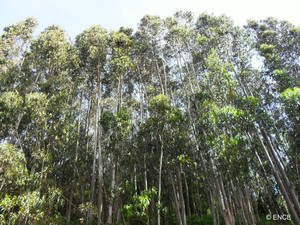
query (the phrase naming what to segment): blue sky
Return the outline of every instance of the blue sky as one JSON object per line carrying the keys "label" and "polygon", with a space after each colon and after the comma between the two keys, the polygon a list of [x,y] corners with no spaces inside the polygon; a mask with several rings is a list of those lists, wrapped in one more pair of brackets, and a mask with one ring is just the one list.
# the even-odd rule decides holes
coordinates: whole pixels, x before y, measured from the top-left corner
{"label": "blue sky", "polygon": [[213,13],[216,15],[225,14],[233,19],[236,24],[245,24],[247,19],[262,19],[271,16],[281,19],[288,20],[296,25],[300,25],[299,0],[250,0],[180,0],[110,0],[105,1],[101,0],[0,0],[0,33],[4,27],[22,20],[30,16],[35,17],[39,23],[38,32],[50,25],[55,24],[59,25],[73,38],[79,33],[93,25],[98,24],[109,30],[117,29],[121,26],[136,28],[141,18],[146,14],[158,15],[162,17],[171,16],[176,10],[188,10],[193,11],[196,16],[203,12]]}

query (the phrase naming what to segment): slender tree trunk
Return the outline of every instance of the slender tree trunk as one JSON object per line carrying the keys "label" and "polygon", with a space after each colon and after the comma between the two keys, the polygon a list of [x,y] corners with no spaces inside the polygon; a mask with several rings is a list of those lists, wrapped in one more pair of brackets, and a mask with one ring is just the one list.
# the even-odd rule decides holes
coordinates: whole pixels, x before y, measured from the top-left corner
{"label": "slender tree trunk", "polygon": [[175,187],[174,176],[173,177],[171,173],[168,168],[169,180],[170,178],[171,182],[173,193],[174,198],[175,210],[176,218],[177,216],[178,225],[183,225],[180,211],[180,208],[176,192],[177,192]]}
{"label": "slender tree trunk", "polygon": [[158,216],[157,220],[157,224],[160,225],[161,223],[161,214],[160,216],[161,209],[160,211],[161,203],[161,189],[162,175],[162,171],[163,155],[163,147],[164,149],[163,141],[161,137],[161,135],[159,135],[160,140],[161,144],[160,158],[159,169],[159,177],[158,186],[159,184],[158,193],[158,207],[159,205],[157,212]]}
{"label": "slender tree trunk", "polygon": [[[296,210],[298,215],[300,215],[300,205],[297,194],[295,193],[295,189],[293,184],[292,184],[287,176],[285,170],[284,172],[283,165],[279,162],[283,160],[277,157],[280,157],[278,153],[277,155],[276,152],[277,152],[275,148],[270,140],[269,136],[266,132],[262,126],[260,126],[260,128],[268,146],[269,146],[270,151],[270,155],[271,155],[284,181],[284,183],[289,191],[291,198],[292,201]],[[300,220],[300,217],[299,218]]]}
{"label": "slender tree trunk", "polygon": [[115,209],[116,208],[114,213],[115,217],[114,220],[114,224],[119,224],[119,223],[121,219],[121,210],[122,204],[121,206],[121,201],[120,199],[116,202],[118,203],[114,205],[116,205]]}
{"label": "slender tree trunk", "polygon": [[297,213],[293,203],[284,184],[283,184],[282,180],[279,175],[277,169],[273,163],[273,161],[261,137],[257,131],[257,136],[263,149],[266,156],[269,162],[274,173],[274,175],[280,190],[283,195],[285,200],[286,200],[289,210],[293,219],[296,224],[300,224],[299,214]]}
{"label": "slender tree trunk", "polygon": [[115,180],[115,174],[116,172],[115,167],[115,163],[113,158],[112,161],[112,169],[111,173],[112,171],[111,178],[111,190],[109,202],[108,212],[107,225],[111,225],[112,223],[112,213],[114,198],[113,200],[114,196]]}
{"label": "slender tree trunk", "polygon": [[158,64],[157,60],[155,60],[156,70],[160,83],[161,91],[161,92],[164,96],[166,94],[165,91],[163,83],[161,74],[160,73]]}
{"label": "slender tree trunk", "polygon": [[245,189],[244,193],[245,191],[245,197],[246,201],[245,203],[247,207],[248,211],[248,214],[251,220],[249,220],[250,224],[254,225],[256,224],[254,212],[253,207],[252,205],[250,196],[249,191],[247,186],[245,186],[244,191]]}
{"label": "slender tree trunk", "polygon": [[[71,223],[70,222],[71,215],[72,211],[72,207],[73,195],[75,183],[73,181],[72,187],[71,185],[71,190],[70,195],[68,208],[67,213],[67,224]],[[76,174],[78,174],[78,170],[76,166],[77,164],[78,158],[79,140],[77,137],[76,143],[75,154],[75,163],[73,171],[73,179],[76,179]],[[78,138],[80,134],[81,118],[81,116],[78,121],[77,128],[77,136]],[[79,108],[81,108],[82,102],[82,94],[81,92],[80,100],[80,104]]]}
{"label": "slender tree trunk", "polygon": [[217,217],[216,214],[216,210],[214,196],[212,190],[210,190],[210,206],[211,214],[213,219],[213,223],[214,225],[218,225]]}
{"label": "slender tree trunk", "polygon": [[224,186],[223,180],[221,176],[218,174],[216,166],[214,161],[211,157],[210,159],[210,164],[212,168],[213,172],[217,178],[216,179],[215,184],[216,182],[216,189],[221,207],[222,212],[224,220],[226,225],[233,225],[235,224],[234,217],[232,210],[229,204],[229,203]]}
{"label": "slender tree trunk", "polygon": [[[287,202],[288,207],[293,219],[296,224],[300,224],[300,205],[296,194],[293,187],[290,183],[278,160],[278,159],[275,155],[276,150],[274,150],[274,149],[262,125],[261,126],[261,121],[258,121],[259,127],[259,129],[255,126],[255,132],[257,137],[263,148],[265,154],[273,171],[276,181],[279,186],[280,190],[282,193],[286,202]],[[248,93],[245,86],[244,86],[242,82],[238,79],[240,85],[246,97],[249,97]],[[260,135],[259,131],[260,130],[265,140],[267,145],[269,148],[266,147],[263,140]],[[283,179],[288,183],[285,184],[282,180],[279,174],[280,172],[282,177],[283,175]],[[290,193],[286,191],[288,190],[292,191],[290,192],[291,196],[288,194]]]}
{"label": "slender tree trunk", "polygon": [[148,188],[147,175],[147,170],[146,157],[146,153],[144,153],[143,162],[144,160],[143,166],[144,164],[144,181],[145,189],[147,192]]}
{"label": "slender tree trunk", "polygon": [[73,194],[73,185],[72,185],[69,199],[68,203],[67,216],[67,224],[70,224],[71,214],[72,208]]}
{"label": "slender tree trunk", "polygon": [[191,215],[190,201],[189,190],[188,185],[185,173],[183,171],[184,179],[186,194],[186,199],[187,211],[189,218]]}
{"label": "slender tree trunk", "polygon": [[[95,118],[94,133],[94,152],[93,156],[92,173],[91,188],[90,197],[90,201],[93,205],[94,200],[95,190],[96,169],[96,159],[97,155],[98,131],[98,108],[97,106]],[[92,221],[93,219],[93,208],[89,208],[88,217],[88,221]],[[97,97],[98,99],[98,94]]]}
{"label": "slender tree trunk", "polygon": [[217,185],[216,183],[218,193],[219,195],[219,199],[221,206],[222,212],[225,222],[226,225],[232,225],[236,224],[234,223],[232,215],[230,210],[227,204],[228,204],[226,196],[226,194],[223,189],[222,186],[223,185],[220,180],[221,179],[217,179]]}
{"label": "slender tree trunk", "polygon": [[101,126],[99,122],[99,121],[101,117],[102,107],[100,101],[102,97],[101,82],[101,74],[99,66],[98,69],[98,92],[97,111],[98,111],[97,120],[98,125],[97,127],[97,131],[98,153],[98,214],[98,221],[97,219],[98,225],[101,225],[102,223],[102,218],[103,198],[103,172],[102,153],[102,139]]}
{"label": "slender tree trunk", "polygon": [[186,225],[186,211],[184,198],[183,191],[182,182],[181,169],[181,165],[179,166],[180,168],[176,167],[176,171],[178,180],[179,194],[181,213],[181,214],[183,225]]}
{"label": "slender tree trunk", "polygon": [[241,215],[240,216],[243,220],[245,225],[249,225],[248,221],[250,222],[249,216],[248,218],[247,212],[245,206],[245,201],[244,196],[242,192],[240,187],[237,187],[237,191],[236,189],[238,200],[239,200],[240,212]]}

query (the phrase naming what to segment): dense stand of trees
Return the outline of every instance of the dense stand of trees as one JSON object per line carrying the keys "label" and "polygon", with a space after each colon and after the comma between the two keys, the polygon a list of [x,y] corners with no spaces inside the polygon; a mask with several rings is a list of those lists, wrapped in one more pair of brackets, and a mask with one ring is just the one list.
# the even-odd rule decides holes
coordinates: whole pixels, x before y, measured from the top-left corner
{"label": "dense stand of trees", "polygon": [[190,12],[177,12],[174,16],[163,19],[159,17],[147,15],[142,18],[136,31],[122,27],[117,31],[108,31],[98,25],[85,30],[71,43],[63,30],[57,26],[49,26],[35,38],[32,33],[38,22],[31,18],[5,28],[0,39],[0,224],[121,224],[126,225],[145,224],[149,225],[226,224],[292,224],[286,217],[268,222],[265,215],[289,215],[294,224],[300,224],[300,167],[300,29],[286,21],[279,21],[273,18],[260,21],[249,21],[245,27],[235,26],[228,17],[202,14],[195,20]]}

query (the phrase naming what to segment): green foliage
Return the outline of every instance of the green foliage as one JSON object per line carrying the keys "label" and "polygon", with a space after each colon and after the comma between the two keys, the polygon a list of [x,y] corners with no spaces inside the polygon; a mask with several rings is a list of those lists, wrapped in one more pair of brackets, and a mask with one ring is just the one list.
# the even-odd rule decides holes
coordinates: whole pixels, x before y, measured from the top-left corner
{"label": "green foliage", "polygon": [[149,207],[153,197],[157,195],[157,191],[155,187],[152,188],[146,191],[144,191],[139,195],[137,194],[133,195],[130,201],[132,203],[126,204],[124,205],[122,211],[123,215],[127,218],[130,224],[149,224]]}
{"label": "green foliage", "polygon": [[24,101],[22,97],[23,96],[20,96],[18,92],[5,92],[0,98],[0,137],[3,135],[7,135],[7,134],[10,130],[11,129],[15,128],[15,121],[17,121],[19,116],[23,109],[23,105]]}
{"label": "green foliage", "polygon": [[3,107],[4,106],[5,106],[7,110],[11,113],[16,113],[21,111],[22,109],[23,101],[22,97],[17,93],[19,92],[7,92],[2,95],[0,100]]}
{"label": "green foliage", "polygon": [[[293,89],[289,88],[282,92],[281,95],[282,102],[283,102],[285,107],[285,111],[288,116],[290,120],[290,127],[293,128],[288,131],[289,139],[291,142],[291,146],[292,152],[298,152],[299,150],[300,139],[299,135],[300,123],[299,111],[300,113],[300,88],[298,87],[294,87]],[[298,160],[298,157],[297,159],[294,160]]]}
{"label": "green foliage", "polygon": [[230,105],[220,108],[216,105],[215,104],[211,104],[210,106],[210,110],[209,121],[219,127],[228,126],[229,126],[232,124],[237,125],[242,121],[245,119],[245,112],[242,110],[238,109],[233,106]]}
{"label": "green foliage", "polygon": [[92,65],[98,64],[99,60],[101,62],[105,61],[107,44],[108,35],[105,29],[102,28],[98,25],[96,25],[86,30],[81,34],[76,37],[76,47],[77,47],[79,51],[79,55],[82,61],[88,63]]}
{"label": "green foliage", "polygon": [[116,118],[114,114],[110,111],[104,111],[101,115],[100,122],[104,130],[104,132],[106,132],[110,129],[114,128],[115,127],[117,122],[116,123]]}
{"label": "green foliage", "polygon": [[149,107],[148,107],[150,112],[157,117],[162,120],[166,117],[169,112],[170,109],[169,100],[168,96],[166,96],[162,94],[158,95],[152,99],[151,100]]}
{"label": "green foliage", "polygon": [[5,193],[14,194],[18,194],[19,191],[23,191],[26,183],[29,178],[27,169],[25,165],[26,161],[25,162],[25,157],[22,151],[16,149],[15,146],[8,144],[0,144],[0,168],[1,190],[2,194],[0,194],[0,198],[4,197]]}
{"label": "green foliage", "polygon": [[300,88],[298,87],[294,87],[293,89],[289,88],[287,89],[281,94],[284,99],[288,101],[293,101],[297,102],[298,98],[299,100],[300,92]]}
{"label": "green foliage", "polygon": [[277,69],[273,71],[275,79],[278,81],[280,89],[281,90],[287,87],[293,86],[291,79],[288,74],[286,70],[279,70]]}
{"label": "green foliage", "polygon": [[62,191],[56,188],[49,188],[45,193],[41,193],[39,189],[31,191],[35,187],[35,183],[38,182],[36,174],[29,174],[26,166],[26,162],[24,154],[21,150],[16,149],[13,145],[5,144],[0,145],[0,179],[2,183],[1,187],[0,202],[0,210],[1,214],[0,219],[1,224],[15,224],[27,221],[26,223],[32,224],[36,223],[45,224],[55,223],[64,221],[63,218],[57,210],[64,205],[64,201],[62,197]]}
{"label": "green foliage", "polygon": [[299,117],[300,101],[300,88],[298,87],[294,87],[293,89],[289,88],[285,90],[285,91],[281,93],[282,101],[285,103],[286,109],[287,114],[289,115],[291,120],[297,123],[296,121],[299,121]]}
{"label": "green foliage", "polygon": [[13,196],[7,195],[1,200],[0,205],[0,209],[1,213],[0,222],[3,224],[15,224],[27,221],[27,223],[32,224],[36,223],[40,224],[61,223],[65,221],[58,211],[58,207],[63,206],[63,201],[61,198],[61,191],[53,189],[49,189],[49,192],[41,197],[39,192],[35,191],[27,193],[18,196]]}
{"label": "green foliage", "polygon": [[278,63],[280,59],[279,58],[278,51],[277,51],[275,46],[274,45],[262,44],[259,49],[261,53],[267,60],[276,64]]}
{"label": "green foliage", "polygon": [[25,97],[25,105],[24,109],[27,114],[29,114],[32,121],[42,122],[46,120],[47,118],[46,110],[48,105],[48,101],[47,96],[43,93],[30,93],[32,94],[27,94]]}
{"label": "green foliage", "polygon": [[274,45],[262,44],[260,47],[260,52],[261,50],[262,54],[266,55],[267,54],[271,54],[275,52],[276,50]]}

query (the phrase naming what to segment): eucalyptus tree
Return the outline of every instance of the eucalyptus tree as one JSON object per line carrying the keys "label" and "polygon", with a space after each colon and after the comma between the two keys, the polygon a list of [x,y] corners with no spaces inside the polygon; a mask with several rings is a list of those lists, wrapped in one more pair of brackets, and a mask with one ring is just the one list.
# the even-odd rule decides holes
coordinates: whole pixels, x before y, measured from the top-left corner
{"label": "eucalyptus tree", "polygon": [[[260,22],[252,21],[248,22],[248,30],[250,34],[254,36],[256,45],[256,50],[261,56],[263,61],[263,65],[259,74],[258,78],[261,82],[262,88],[256,92],[248,88],[248,98],[251,90],[251,95],[256,94],[261,100],[261,110],[260,117],[257,118],[256,134],[265,152],[265,154],[271,166],[279,188],[285,199],[291,214],[295,221],[299,222],[298,213],[299,215],[299,202],[293,182],[286,172],[290,166],[283,163],[285,160],[295,162],[294,158],[295,154],[289,154],[289,150],[285,136],[285,123],[282,121],[287,121],[284,117],[284,109],[280,98],[280,92],[289,87],[297,84],[297,73],[294,69],[298,67],[297,57],[298,53],[298,49],[297,45],[291,45],[289,39],[293,34],[297,36],[297,32],[292,31],[297,29],[285,21],[279,22],[271,18]],[[294,168],[296,166],[290,164]]]}
{"label": "eucalyptus tree", "polygon": [[[231,93],[233,84],[229,83],[233,81],[230,77],[230,63],[225,64],[221,67],[216,60],[216,54],[225,62],[229,59],[229,51],[231,43],[231,38],[230,33],[233,29],[232,24],[226,17],[215,17],[204,14],[199,17],[195,25],[193,25],[193,19],[190,13],[177,12],[173,18],[167,18],[168,33],[166,37],[168,41],[168,48],[172,50],[169,55],[172,62],[172,55],[176,59],[174,74],[178,75],[184,87],[183,99],[185,100],[184,105],[191,121],[192,135],[198,153],[200,157],[200,162],[207,177],[207,192],[213,196],[216,194],[209,191],[216,188],[217,193],[222,191],[223,181],[214,183],[209,177],[216,176],[221,172],[215,168],[213,161],[216,156],[213,153],[210,157],[201,146],[205,145],[208,148],[213,148],[208,145],[201,142],[201,136],[208,140],[211,131],[212,142],[220,132],[215,128],[213,124],[208,125],[207,130],[202,126],[196,126],[195,112],[199,113],[201,108],[198,97],[203,94],[209,99],[210,104],[221,104],[219,107],[224,103],[228,103],[223,100],[228,98],[228,93]],[[229,215],[223,214],[227,224],[233,224],[233,216],[225,200],[222,206]],[[221,199],[227,198],[224,191],[219,199],[222,205]],[[205,155],[209,156],[205,163]],[[218,209],[216,207],[212,214]],[[217,223],[215,215],[214,222]],[[218,53],[211,54],[212,51]],[[210,208],[214,209],[213,204]]]}
{"label": "eucalyptus tree", "polygon": [[[141,20],[139,24],[138,29],[134,36],[135,38],[134,61],[135,65],[134,70],[137,76],[134,77],[138,88],[139,98],[139,128],[149,116],[147,108],[151,98],[157,95],[165,92],[165,84],[164,86],[162,71],[165,71],[165,69],[162,58],[162,38],[162,26],[163,22],[161,18],[155,16],[145,15]],[[144,149],[142,163],[143,161],[143,170],[144,190],[147,191],[149,186],[149,179],[148,175],[150,171],[148,170],[150,169],[148,163],[149,160],[147,150],[147,144],[142,149]]]}
{"label": "eucalyptus tree", "polygon": [[[137,31],[135,35],[137,40],[137,44],[140,48],[138,53],[139,55],[140,63],[138,66],[138,71],[141,75],[140,76],[144,77],[148,80],[145,76],[150,76],[154,87],[159,87],[159,93],[167,94],[166,90],[167,88],[167,80],[166,63],[162,52],[163,44],[162,37],[163,39],[163,22],[161,18],[157,16],[146,15],[142,18]],[[150,75],[142,75],[146,73]]]}
{"label": "eucalyptus tree", "polygon": [[[6,27],[0,39],[0,73],[1,95],[10,93],[16,96],[20,97],[24,100],[24,89],[27,87],[24,83],[24,79],[23,66],[25,54],[29,51],[29,47],[31,42],[33,32],[37,24],[36,20],[32,18],[28,18],[28,19],[17,24]],[[23,113],[20,109],[20,111],[11,112],[13,117],[7,117],[6,121],[2,120],[1,130],[7,135],[1,137],[2,140],[7,138],[12,144],[17,143],[18,137],[18,130]]]}
{"label": "eucalyptus tree", "polygon": [[[51,221],[52,215],[46,215],[40,212],[46,209],[48,203],[53,208],[49,208],[53,214],[57,214],[57,209],[56,198],[61,198],[62,194],[58,187],[63,187],[61,180],[57,180],[57,184],[53,185],[57,176],[53,174],[53,169],[60,165],[64,165],[66,152],[59,152],[58,148],[68,149],[71,142],[65,128],[70,125],[69,115],[68,99],[63,90],[63,84],[68,85],[65,81],[61,82],[57,78],[56,86],[61,89],[58,94],[52,89],[47,90],[42,87],[52,76],[60,76],[68,69],[61,64],[65,63],[65,52],[58,52],[62,50],[60,43],[67,46],[68,44],[64,37],[64,33],[56,27],[51,27],[45,30],[37,39],[30,41],[31,33],[35,22],[31,18],[22,23],[12,27],[11,31],[20,32],[24,32],[18,37],[10,36],[11,41],[16,41],[14,52],[18,49],[18,53],[12,52],[15,64],[14,75],[17,79],[13,85],[14,91],[10,91],[11,87],[4,85],[7,92],[1,95],[2,109],[6,112],[16,116],[17,126],[15,129],[13,147],[8,149],[12,152],[19,151],[24,158],[23,165],[26,165],[23,175],[27,179],[24,183],[24,192],[20,191],[20,204],[23,204],[19,210],[15,210],[18,216],[17,222],[22,223],[34,223],[41,220]],[[53,143],[55,139],[64,142],[64,146],[60,145],[57,149]],[[64,130],[64,135],[59,137],[55,135],[54,129],[57,132]],[[57,61],[52,61],[53,65],[45,63],[53,56]],[[60,101],[62,104],[60,109],[54,103]],[[63,126],[57,126],[53,125],[60,120]],[[9,67],[6,67],[1,75],[5,76],[6,72]],[[53,200],[47,197],[53,191]],[[10,126],[6,126],[6,134],[8,134]],[[30,199],[36,199],[36,201],[30,203]],[[23,111],[17,109],[18,106],[23,108]],[[51,57],[48,55],[51,50]],[[56,68],[55,72],[51,69]],[[7,57],[10,55],[5,53]],[[60,164],[58,158],[60,158]]]}
{"label": "eucalyptus tree", "polygon": [[[158,182],[152,181],[158,186],[157,205],[158,220],[157,223],[161,223],[162,217],[166,218],[166,207],[175,208],[177,220],[179,224],[186,224],[186,214],[184,194],[182,185],[183,181],[182,176],[183,171],[184,159],[187,159],[191,154],[188,149],[190,143],[187,136],[186,129],[188,124],[182,113],[178,108],[170,106],[169,99],[167,96],[162,95],[158,95],[151,100],[148,108],[150,115],[142,126],[139,132],[140,138],[142,138],[146,145],[147,146],[142,146],[147,149],[148,153],[152,152],[147,160],[159,161],[157,169],[152,171],[156,174],[158,173]],[[168,183],[169,185],[171,181],[172,186],[172,190],[163,190],[163,183]],[[170,202],[166,201],[166,195],[170,195],[169,198],[174,200],[175,205],[170,204]],[[169,179],[164,179],[163,173],[167,175]]]}
{"label": "eucalyptus tree", "polygon": [[[80,34],[76,37],[76,41],[75,45],[79,51],[79,55],[82,64],[81,68],[86,80],[87,87],[91,91],[88,96],[90,99],[94,98],[94,107],[95,111],[94,132],[94,152],[92,168],[92,174],[90,202],[94,201],[95,188],[96,176],[96,160],[98,157],[98,224],[102,224],[103,196],[103,174],[102,151],[102,133],[100,125],[100,120],[102,108],[102,80],[104,75],[107,58],[108,49],[107,47],[108,35],[106,31],[99,26],[94,26]],[[93,217],[92,212],[92,208],[90,208],[88,220],[92,220]],[[96,96],[93,94],[96,93]]]}
{"label": "eucalyptus tree", "polygon": [[[122,115],[123,110],[122,109],[124,102],[129,105],[133,88],[131,80],[132,74],[132,70],[134,65],[132,61],[133,38],[131,34],[132,30],[130,29],[122,28],[117,32],[111,32],[109,35],[109,43],[108,70],[106,75],[108,84],[107,86],[110,91],[110,98],[113,104],[106,108],[118,116]],[[107,224],[112,224],[113,220],[113,206],[115,198],[115,192],[118,187],[116,187],[116,180],[118,176],[115,171],[119,171],[119,176],[122,175],[118,165],[119,163],[119,155],[125,152],[127,147],[125,133],[118,134],[114,132],[116,136],[111,136],[112,146],[110,146],[108,153],[108,159],[110,162],[111,184],[109,188],[110,192],[108,210]]]}
{"label": "eucalyptus tree", "polygon": [[20,91],[24,90],[25,86],[24,74],[22,70],[24,61],[24,56],[28,53],[31,42],[33,33],[37,25],[37,21],[33,18],[29,18],[17,24],[11,25],[5,28],[4,27],[4,32],[1,36],[0,41],[0,69],[1,75],[0,79],[1,83],[1,92],[17,90]]}
{"label": "eucalyptus tree", "polygon": [[[290,134],[297,139],[297,130],[293,126],[291,131],[287,132],[289,124],[285,122],[285,117],[280,115],[287,113],[286,117],[290,114],[285,104],[287,102],[280,98],[280,94],[287,90],[299,87],[299,47],[297,40],[299,39],[299,28],[286,21],[279,21],[273,18],[269,18],[261,22],[249,21],[249,27],[255,31],[257,43],[256,48],[264,59],[264,66],[262,71],[270,82],[268,82],[268,87],[269,91],[266,95],[266,105],[269,100],[268,106],[272,109],[272,116],[274,119],[274,124],[277,130],[272,131],[276,134],[278,142],[278,147],[285,149],[285,151],[291,161],[291,167],[296,169],[299,162],[297,160],[298,156],[295,145],[290,145],[290,149],[286,147],[288,146],[283,142],[287,142],[287,137]],[[271,102],[276,102],[279,106],[276,108],[271,106]],[[293,181],[297,184],[299,178]],[[299,193],[299,186],[298,188],[298,195]]]}

